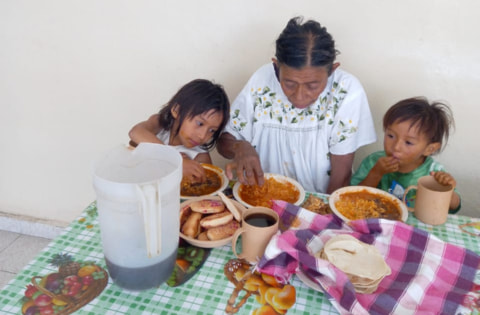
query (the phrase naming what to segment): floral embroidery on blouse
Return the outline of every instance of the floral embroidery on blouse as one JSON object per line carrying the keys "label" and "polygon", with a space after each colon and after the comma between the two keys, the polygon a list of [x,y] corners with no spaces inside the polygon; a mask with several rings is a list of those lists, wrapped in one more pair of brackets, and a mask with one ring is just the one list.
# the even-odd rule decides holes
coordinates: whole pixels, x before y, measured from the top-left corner
{"label": "floral embroidery on blouse", "polygon": [[[297,124],[306,121],[312,122],[316,121],[320,122],[325,120],[328,125],[334,124],[334,119],[338,111],[339,107],[348,93],[343,87],[341,82],[334,81],[331,89],[322,96],[323,92],[315,104],[303,109],[296,109],[292,104],[283,102],[283,99],[277,99],[277,94],[271,90],[268,86],[261,88],[251,88],[250,92],[254,103],[254,116],[252,122],[254,124],[258,122],[261,117],[267,116],[270,120],[274,120],[280,123],[286,122],[290,124]],[[341,142],[347,139],[349,134],[353,134],[358,130],[352,119],[347,118],[344,120],[340,120],[337,127],[335,144]],[[234,129],[240,132],[249,123],[240,117],[240,109],[235,109],[232,114],[232,118]]]}

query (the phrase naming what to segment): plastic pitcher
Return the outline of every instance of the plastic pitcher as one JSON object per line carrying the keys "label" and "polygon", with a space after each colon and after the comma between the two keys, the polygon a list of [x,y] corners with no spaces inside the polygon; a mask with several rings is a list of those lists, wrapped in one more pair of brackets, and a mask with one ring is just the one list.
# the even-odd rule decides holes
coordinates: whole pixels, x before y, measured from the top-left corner
{"label": "plastic pitcher", "polygon": [[103,251],[110,276],[117,285],[130,290],[140,290],[156,287],[168,279],[173,270],[177,253],[179,237],[180,184],[182,176],[182,159],[180,153],[168,146],[159,144],[141,143],[133,150],[122,145],[113,149],[102,159],[96,163],[93,178],[93,184],[96,194]]}

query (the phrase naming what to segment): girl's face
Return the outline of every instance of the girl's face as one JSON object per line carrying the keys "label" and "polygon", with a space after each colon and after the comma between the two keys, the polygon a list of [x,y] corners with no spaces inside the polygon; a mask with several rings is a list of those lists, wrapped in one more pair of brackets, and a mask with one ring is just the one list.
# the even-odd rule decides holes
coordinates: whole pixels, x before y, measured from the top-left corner
{"label": "girl's face", "polygon": [[[307,66],[300,69],[297,69],[278,62],[274,59],[275,64],[277,65],[280,84],[284,93],[287,97],[294,107],[301,109],[305,108],[312,104],[317,100],[319,96],[324,90],[328,81],[329,74],[327,67],[317,66]],[[337,63],[333,65],[332,72],[340,65]]]}
{"label": "girl's face", "polygon": [[391,156],[398,160],[399,164],[399,172],[403,173],[407,173],[412,171],[421,165],[425,161],[425,157],[430,155],[437,151],[440,147],[440,143],[430,143],[424,133],[418,131],[418,126],[411,126],[411,121],[405,121],[403,122],[394,122],[393,124],[386,128],[384,138],[384,149],[387,156]]}
{"label": "girl's face", "polygon": [[[170,145],[182,145],[189,149],[207,143],[219,128],[223,119],[223,115],[220,111],[210,110],[199,115],[185,118],[181,126],[178,133],[174,138],[170,140]],[[175,120],[178,116],[173,108],[172,113]],[[175,122],[172,130],[176,130],[177,126],[177,121]]]}

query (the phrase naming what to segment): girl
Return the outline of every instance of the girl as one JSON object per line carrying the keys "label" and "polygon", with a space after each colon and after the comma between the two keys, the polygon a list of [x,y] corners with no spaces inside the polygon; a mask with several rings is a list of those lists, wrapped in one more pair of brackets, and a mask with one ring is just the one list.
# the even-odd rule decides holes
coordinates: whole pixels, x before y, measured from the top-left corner
{"label": "girl", "polygon": [[[416,185],[419,177],[431,174],[440,184],[456,186],[456,182],[453,176],[445,171],[444,167],[435,161],[431,156],[441,150],[443,141],[447,142],[450,128],[454,124],[452,112],[448,106],[439,102],[429,104],[427,100],[419,97],[402,100],[391,107],[386,113],[383,119],[384,137],[384,151],[376,152],[365,158],[352,178],[350,184],[355,185],[362,185],[380,188],[402,198],[405,189],[411,185]],[[455,189],[450,204],[450,213],[456,213],[460,208],[460,197]],[[413,207],[412,203],[407,206]]]}
{"label": "girl", "polygon": [[143,142],[148,142],[164,144],[173,146],[183,155],[183,176],[192,182],[204,182],[206,173],[200,163],[212,163],[209,152],[216,144],[217,139],[229,119],[230,102],[222,86],[203,79],[196,79],[183,86],[158,113],[153,115],[147,120],[136,124],[129,132],[129,136],[133,145]]}

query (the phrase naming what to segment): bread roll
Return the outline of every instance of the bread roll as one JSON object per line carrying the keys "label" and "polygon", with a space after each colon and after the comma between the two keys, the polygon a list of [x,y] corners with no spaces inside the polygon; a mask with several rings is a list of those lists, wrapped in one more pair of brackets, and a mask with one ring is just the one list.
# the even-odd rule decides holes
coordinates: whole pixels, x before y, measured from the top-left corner
{"label": "bread roll", "polygon": [[215,214],[213,214],[203,217],[200,222],[201,227],[207,229],[219,226],[226,224],[232,220],[233,220],[233,215],[231,212],[227,211],[223,211],[223,212]]}
{"label": "bread roll", "polygon": [[207,232],[205,231],[203,232],[202,232],[197,236],[197,240],[202,241],[209,241],[208,237],[207,236]]}
{"label": "bread roll", "polygon": [[231,220],[229,223],[216,227],[211,228],[207,230],[207,235],[208,239],[213,241],[223,239],[232,236],[237,229],[238,229],[240,225],[239,224],[236,220]]}
{"label": "bread roll", "polygon": [[216,200],[201,200],[199,201],[195,201],[190,204],[190,208],[195,212],[204,213],[202,214],[219,213],[223,211],[224,211],[225,207],[224,203],[222,201]]}
{"label": "bread roll", "polygon": [[180,226],[183,226],[192,212],[190,208],[187,206],[181,210],[180,217]]}
{"label": "bread roll", "polygon": [[201,230],[200,223],[201,217],[202,219],[202,214],[197,212],[192,212],[190,216],[188,217],[186,221],[182,227],[182,233],[187,236],[193,238],[194,238],[199,234]]}

